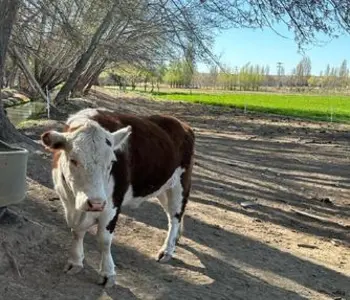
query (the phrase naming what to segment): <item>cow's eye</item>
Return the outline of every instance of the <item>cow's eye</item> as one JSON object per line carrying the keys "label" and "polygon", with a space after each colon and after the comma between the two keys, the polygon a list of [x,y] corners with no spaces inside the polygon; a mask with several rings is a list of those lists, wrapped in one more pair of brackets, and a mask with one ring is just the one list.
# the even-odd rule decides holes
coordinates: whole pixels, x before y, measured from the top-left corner
{"label": "cow's eye", "polygon": [[78,161],[73,159],[70,159],[70,162],[75,166],[79,165],[78,164]]}

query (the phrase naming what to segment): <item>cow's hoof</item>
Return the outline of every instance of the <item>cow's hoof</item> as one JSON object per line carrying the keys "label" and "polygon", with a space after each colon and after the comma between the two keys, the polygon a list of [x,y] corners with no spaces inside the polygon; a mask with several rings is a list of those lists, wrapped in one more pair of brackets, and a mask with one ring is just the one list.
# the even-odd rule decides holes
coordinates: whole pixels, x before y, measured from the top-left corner
{"label": "cow's hoof", "polygon": [[116,275],[114,274],[115,275],[106,276],[102,276],[100,275],[98,280],[98,284],[104,286],[106,288],[114,286],[116,281]]}
{"label": "cow's hoof", "polygon": [[83,267],[82,265],[75,265],[69,262],[65,265],[64,270],[65,274],[74,275],[82,271]]}
{"label": "cow's hoof", "polygon": [[162,250],[158,253],[157,261],[161,263],[165,263],[171,260],[172,256],[169,252]]}

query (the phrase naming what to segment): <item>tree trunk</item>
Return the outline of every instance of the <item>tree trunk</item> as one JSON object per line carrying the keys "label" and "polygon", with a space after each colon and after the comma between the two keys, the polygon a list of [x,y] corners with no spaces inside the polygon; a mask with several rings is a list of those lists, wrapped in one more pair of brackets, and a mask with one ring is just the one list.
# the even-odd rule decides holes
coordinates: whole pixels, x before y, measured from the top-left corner
{"label": "tree trunk", "polygon": [[144,82],[144,91],[146,92],[147,91],[147,87],[148,79],[149,78],[145,77]]}
{"label": "tree trunk", "polygon": [[92,60],[89,67],[87,69],[79,78],[76,85],[72,91],[73,96],[79,96],[87,94],[91,87],[97,80],[98,77],[101,73],[105,66],[107,62],[107,59],[103,59],[102,61]]}
{"label": "tree trunk", "polygon": [[99,69],[91,78],[87,85],[84,89],[82,94],[86,96],[89,92],[91,88],[93,85],[98,83],[98,78],[99,76],[102,72],[105,66],[105,62]]}
{"label": "tree trunk", "polygon": [[20,1],[18,0],[0,0],[0,139],[8,141],[15,141],[17,137],[21,135],[18,132],[8,119],[5,113],[1,97],[1,90],[3,79],[5,59],[13,25]]}
{"label": "tree trunk", "polygon": [[8,80],[8,86],[9,88],[13,88],[15,87],[15,83],[18,73],[18,67],[14,64],[16,63],[13,63],[13,67],[9,75]]}
{"label": "tree trunk", "polygon": [[37,91],[43,99],[45,101],[47,100],[45,92],[42,89],[40,85],[37,81],[34,75],[31,71],[30,68],[19,52],[16,47],[12,47],[12,51],[14,56],[16,57],[18,64],[19,68],[20,67],[33,89]]}
{"label": "tree trunk", "polygon": [[97,47],[102,37],[109,27],[115,10],[119,3],[118,1],[115,1],[112,8],[108,12],[100,25],[97,29],[91,40],[90,44],[88,48],[82,55],[76,65],[73,71],[68,78],[66,82],[59,92],[54,100],[54,105],[58,106],[64,103],[68,97],[70,92],[73,90],[79,78]]}

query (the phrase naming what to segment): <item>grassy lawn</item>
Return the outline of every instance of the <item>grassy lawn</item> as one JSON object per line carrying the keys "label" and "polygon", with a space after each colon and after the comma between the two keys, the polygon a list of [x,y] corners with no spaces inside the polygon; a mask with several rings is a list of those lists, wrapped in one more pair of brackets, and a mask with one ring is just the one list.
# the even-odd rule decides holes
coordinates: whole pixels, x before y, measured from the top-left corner
{"label": "grassy lawn", "polygon": [[226,106],[241,108],[245,108],[249,111],[257,111],[292,116],[316,120],[331,121],[331,115],[334,122],[350,122],[350,96],[316,95],[262,93],[220,93],[214,94],[202,93],[166,92],[164,93],[152,93],[156,98],[168,100],[183,101],[206,104]]}
{"label": "grassy lawn", "polygon": [[[328,121],[350,123],[350,96],[339,95],[295,94],[284,94],[264,92],[234,92],[224,91],[202,90],[170,89],[161,88],[161,92],[155,92],[151,93],[142,91],[144,89],[139,87],[133,92],[128,87],[127,92],[130,93],[135,93],[147,96],[151,95],[156,99],[161,100],[182,101],[196,103],[234,107],[243,109],[246,107],[247,111],[253,111],[283,115],[321,121]],[[113,94],[114,91],[118,92],[120,88],[108,86],[102,88],[105,92],[109,92]]]}

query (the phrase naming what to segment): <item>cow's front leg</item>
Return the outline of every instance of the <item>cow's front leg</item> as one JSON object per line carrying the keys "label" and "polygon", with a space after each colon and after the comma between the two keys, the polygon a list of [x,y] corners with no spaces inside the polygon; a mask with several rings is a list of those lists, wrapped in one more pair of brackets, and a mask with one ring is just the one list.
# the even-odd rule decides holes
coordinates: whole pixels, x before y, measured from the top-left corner
{"label": "cow's front leg", "polygon": [[86,231],[77,231],[73,229],[71,229],[73,237],[72,244],[68,261],[64,268],[64,272],[68,274],[75,274],[79,272],[83,269],[84,252],[83,245],[83,241]]}
{"label": "cow's front leg", "polygon": [[[99,283],[107,287],[113,286],[116,279],[116,275],[114,262],[111,253],[111,247],[113,236],[113,231],[107,230],[107,226],[113,217],[113,213],[107,212],[102,214],[99,220],[97,236],[99,243],[101,254],[100,266],[99,273],[100,277],[99,279]],[[113,209],[114,214],[116,209]]]}

